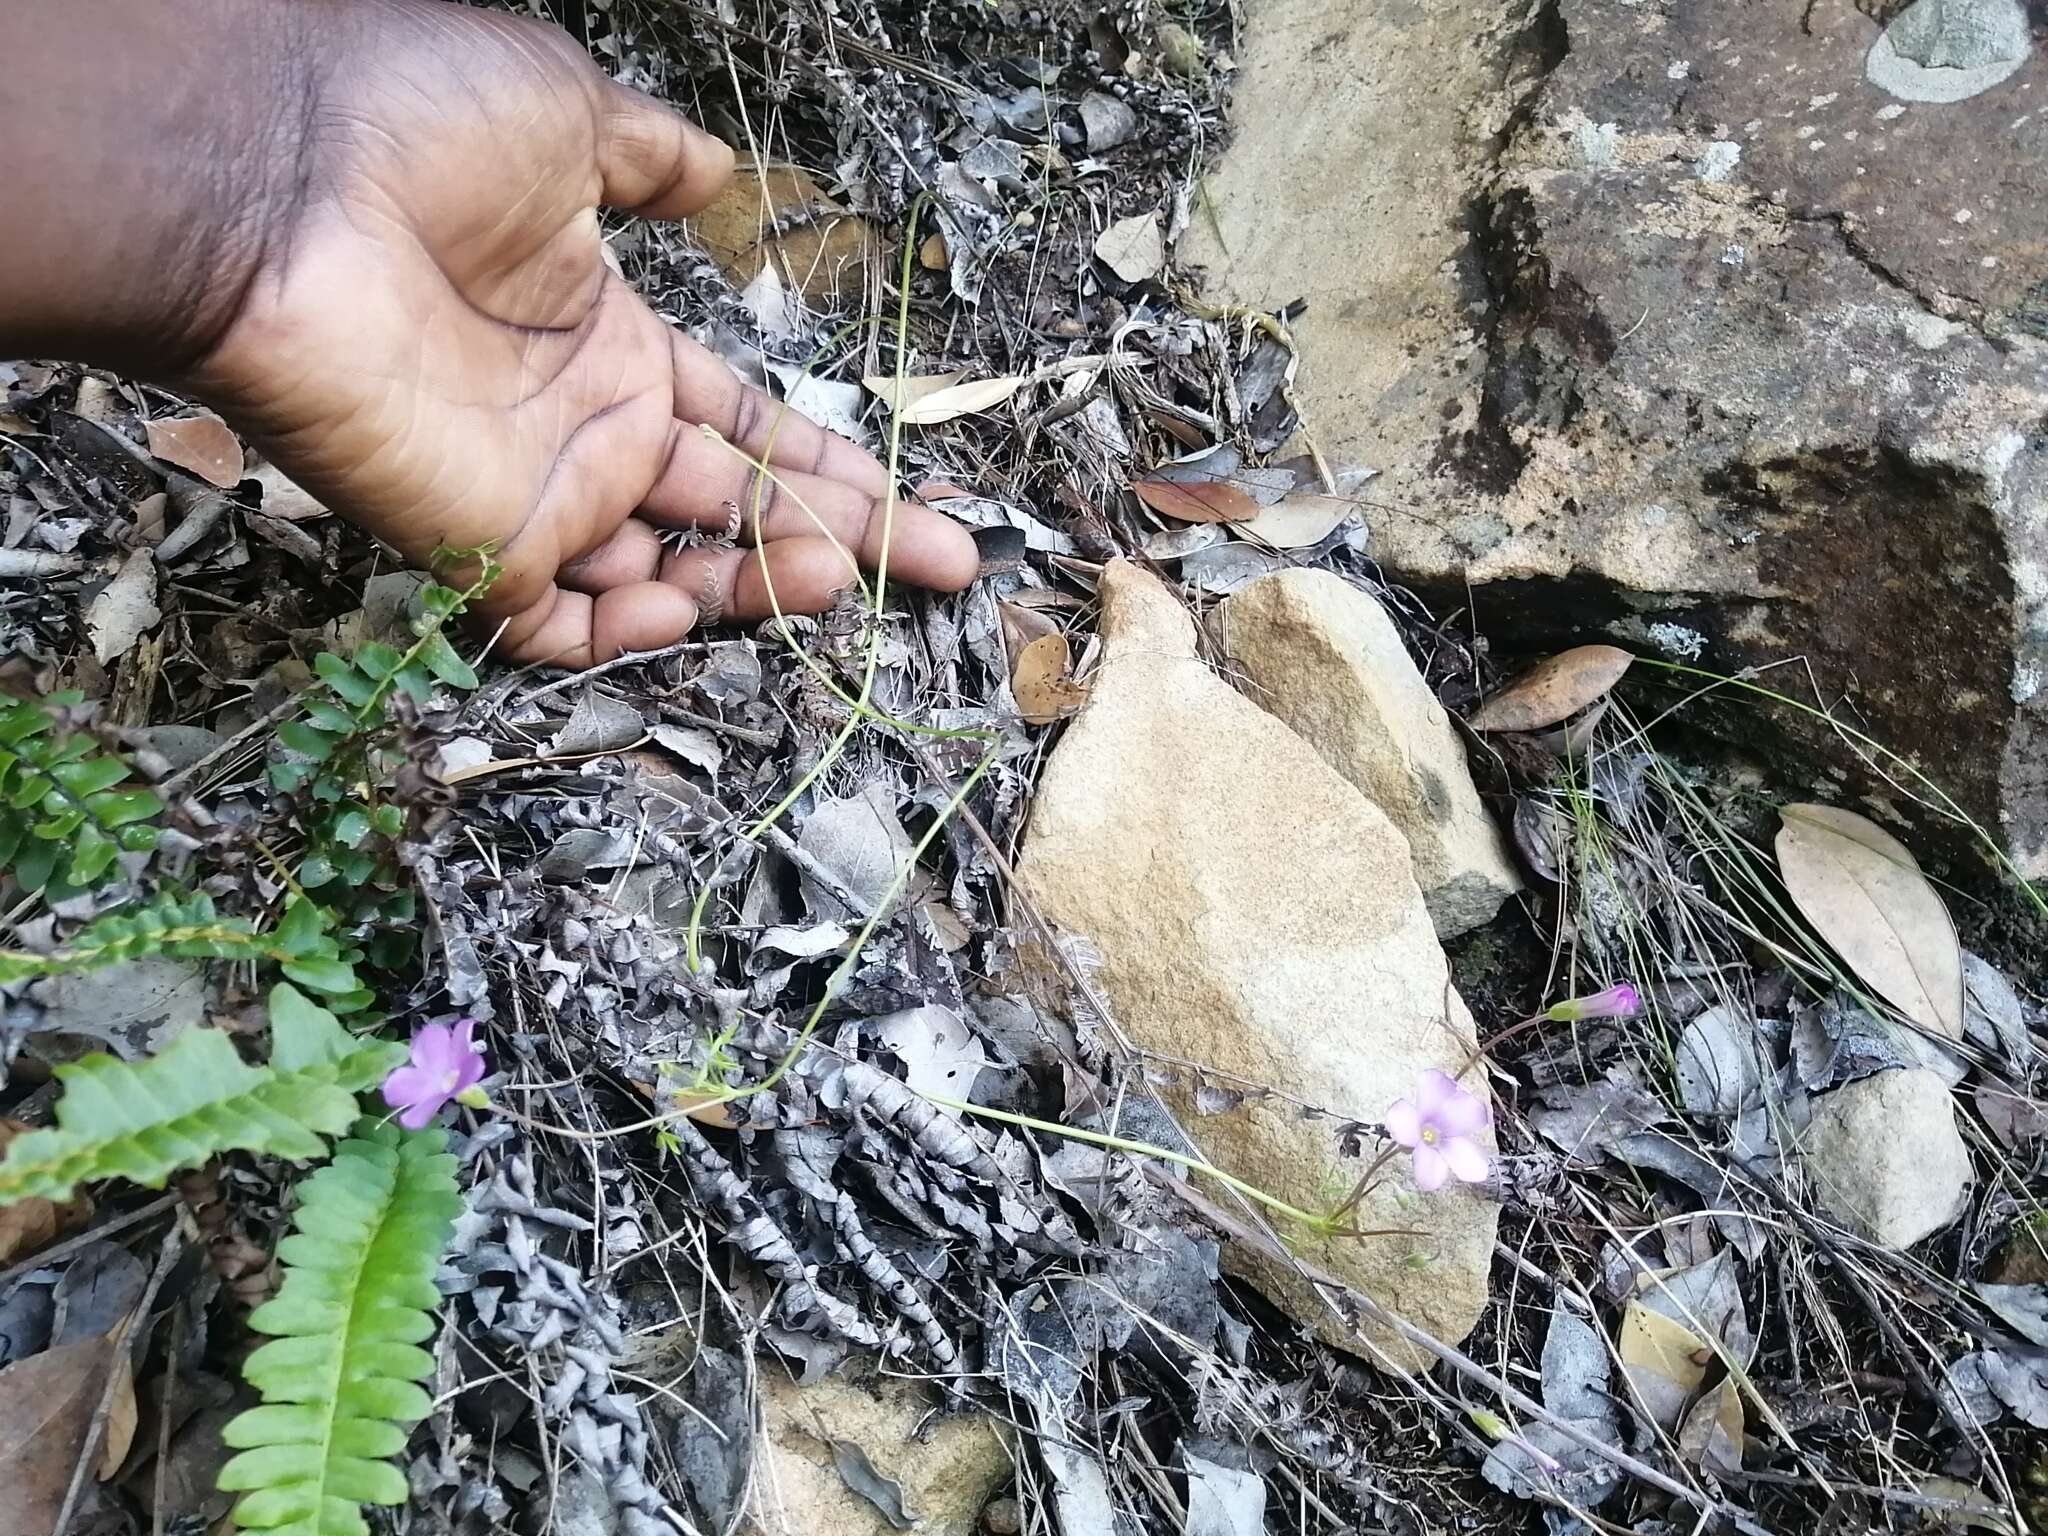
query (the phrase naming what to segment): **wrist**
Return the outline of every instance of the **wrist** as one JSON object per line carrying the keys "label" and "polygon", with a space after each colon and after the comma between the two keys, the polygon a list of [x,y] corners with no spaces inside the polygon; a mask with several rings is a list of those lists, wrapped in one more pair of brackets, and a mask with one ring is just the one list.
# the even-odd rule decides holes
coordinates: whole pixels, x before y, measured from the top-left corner
{"label": "wrist", "polygon": [[16,233],[0,252],[0,355],[61,356],[170,379],[185,375],[219,342],[271,248],[289,235],[318,87],[301,4],[266,0],[67,0],[63,7],[0,6],[0,54],[11,61],[0,85],[0,118],[29,127],[0,161],[0,200]]}

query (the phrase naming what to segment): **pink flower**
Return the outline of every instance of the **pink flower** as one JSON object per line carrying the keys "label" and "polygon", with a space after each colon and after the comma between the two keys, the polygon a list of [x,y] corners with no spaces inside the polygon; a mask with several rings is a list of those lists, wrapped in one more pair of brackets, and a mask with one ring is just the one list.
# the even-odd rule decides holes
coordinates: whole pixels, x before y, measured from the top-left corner
{"label": "pink flower", "polygon": [[409,1062],[391,1071],[380,1089],[387,1104],[399,1111],[398,1124],[413,1131],[424,1128],[449,1101],[465,1093],[480,1081],[487,1070],[484,1056],[472,1038],[476,1020],[464,1017],[452,1025],[430,1023],[418,1029],[411,1044]]}
{"label": "pink flower", "polygon": [[1412,1149],[1414,1182],[1419,1190],[1432,1193],[1453,1177],[1463,1182],[1480,1182],[1488,1176],[1490,1165],[1486,1152],[1471,1138],[1490,1123],[1490,1110],[1484,1101],[1459,1087],[1453,1079],[1435,1068],[1423,1072],[1413,1099],[1399,1099],[1390,1106],[1383,1121],[1387,1135],[1398,1145]]}
{"label": "pink flower", "polygon": [[1551,1021],[1566,1022],[1588,1019],[1629,1018],[1639,1015],[1643,1010],[1641,995],[1632,983],[1622,982],[1595,994],[1560,1001],[1546,1010],[1543,1017]]}

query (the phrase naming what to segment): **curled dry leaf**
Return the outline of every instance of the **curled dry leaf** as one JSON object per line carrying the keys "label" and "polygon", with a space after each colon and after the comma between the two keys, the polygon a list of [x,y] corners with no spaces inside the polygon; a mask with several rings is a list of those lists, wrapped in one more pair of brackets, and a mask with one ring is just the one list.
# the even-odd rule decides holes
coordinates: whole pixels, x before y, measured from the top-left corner
{"label": "curled dry leaf", "polygon": [[1014,671],[1025,648],[1034,641],[1060,633],[1056,621],[1045,612],[1008,601],[997,603],[1006,654]]}
{"label": "curled dry leaf", "polygon": [[987,410],[1005,401],[1026,382],[1025,376],[1017,375],[962,382],[964,373],[958,373],[903,379],[900,392],[893,377],[871,376],[864,379],[865,386],[891,407],[900,422],[906,425],[934,425],[965,415]]}
{"label": "curled dry leaf", "polygon": [[1020,650],[1013,668],[1011,686],[1023,718],[1032,725],[1046,725],[1074,712],[1086,701],[1088,689],[1072,679],[1070,649],[1064,634],[1052,633],[1031,641]]}
{"label": "curled dry leaf", "polygon": [[1632,653],[1609,645],[1589,645],[1574,648],[1542,662],[1485,701],[1468,720],[1473,729],[1481,731],[1532,731],[1555,725],[1603,697],[1617,683],[1634,659]]}
{"label": "curled dry leaf", "polygon": [[1247,492],[1222,480],[1176,480],[1154,475],[1132,483],[1130,489],[1155,513],[1189,522],[1244,522],[1257,517],[1261,510],[1259,503]]}
{"label": "curled dry leaf", "polygon": [[1775,845],[1782,876],[1797,909],[1860,979],[1922,1030],[1952,1041],[1964,1037],[1963,957],[1954,925],[1942,899],[1904,846],[1866,818],[1835,806],[1800,804],[1781,807],[1782,824]]}
{"label": "curled dry leaf", "polygon": [[1709,1362],[1714,1358],[1713,1348],[1690,1329],[1637,1300],[1624,1310],[1617,1346],[1624,1373],[1635,1394],[1638,1407],[1666,1431],[1675,1431],[1703,1382]]}
{"label": "curled dry leaf", "polygon": [[130,552],[113,580],[94,598],[86,613],[86,626],[93,643],[95,656],[102,666],[127,653],[137,640],[160,621],[162,614],[157,604],[157,573],[155,556],[150,549],[140,548]]}
{"label": "curled dry leaf", "polygon": [[149,450],[155,457],[183,469],[214,486],[225,489],[235,487],[243,477],[244,453],[238,439],[218,416],[202,412],[190,416],[150,420],[144,424]]}

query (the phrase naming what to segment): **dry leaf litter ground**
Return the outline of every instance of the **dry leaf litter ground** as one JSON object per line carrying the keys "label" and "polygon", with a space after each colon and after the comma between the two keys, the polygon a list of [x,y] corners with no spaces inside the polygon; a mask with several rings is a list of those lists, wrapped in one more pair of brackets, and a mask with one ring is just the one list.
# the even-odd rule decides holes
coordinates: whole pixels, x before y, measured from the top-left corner
{"label": "dry leaf litter ground", "polygon": [[[1287,317],[1213,312],[1165,257],[1201,209],[1199,171],[1220,142],[1233,36],[1224,12],[878,6],[702,9],[621,1],[570,18],[618,73],[681,102],[747,151],[758,172],[697,231],[622,230],[621,265],[672,317],[805,411],[873,443],[899,418],[907,480],[979,531],[985,578],[958,600],[889,595],[879,634],[858,604],[573,675],[501,669],[409,721],[417,954],[391,953],[401,1019],[469,1014],[488,1025],[496,1111],[459,1118],[467,1206],[446,1264],[434,1412],[408,1451],[411,1505],[377,1518],[397,1532],[1130,1531],[2017,1529],[2048,1482],[2048,1190],[2040,922],[1996,877],[1937,891],[1872,824],[1820,807],[1779,813],[1769,786],[1722,767],[1712,744],[1771,729],[1775,700],[1586,653],[1504,692],[1484,641],[1377,578],[1365,470],[1297,458]],[[1469,1338],[1417,1342],[1426,1373],[1377,1370],[1356,1300],[1286,1315],[1224,1261],[1249,1249],[1289,1266],[1259,1208],[1169,1162],[945,1108],[948,1099],[1194,1155],[1208,1119],[1260,1107],[1363,1168],[1378,1133],[1276,1081],[1231,1080],[1131,1045],[1096,979],[1106,957],[1042,921],[1011,875],[1045,757],[1092,691],[1101,570],[1119,556],[1156,572],[1197,616],[1277,570],[1323,570],[1381,603],[1434,698],[1484,728],[1461,733],[1527,888],[1451,947],[1497,1116],[1497,1228],[1484,1310]],[[417,583],[173,398],[69,368],[4,364],[5,638],[16,686],[75,687],[181,804],[186,851],[222,901],[272,902],[280,889],[257,847],[293,837],[262,760],[314,652],[396,632]],[[213,1491],[247,1307],[267,1295],[283,1185],[278,1167],[234,1157],[161,1197],[9,1209],[0,1228],[0,1478],[96,1533],[214,1530],[228,1502]],[[152,961],[8,997],[0,1110],[26,1124],[48,1116],[51,1066],[92,1045],[135,1056],[192,1027],[261,1028],[260,1009],[232,968]],[[43,944],[82,914],[20,902],[10,943]],[[894,242],[917,248],[900,393]],[[875,708],[921,732],[852,717],[872,639]],[[1561,1007],[1627,980],[1642,1010]],[[694,1095],[759,1083],[762,1091],[686,1116]],[[822,761],[829,765],[770,826],[747,833]]]}

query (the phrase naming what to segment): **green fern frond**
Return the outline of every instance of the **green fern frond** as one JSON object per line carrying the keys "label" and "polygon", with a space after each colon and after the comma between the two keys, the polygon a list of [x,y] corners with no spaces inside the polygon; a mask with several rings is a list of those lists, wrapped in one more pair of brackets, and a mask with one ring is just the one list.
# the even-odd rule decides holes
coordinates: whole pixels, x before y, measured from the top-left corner
{"label": "green fern frond", "polygon": [[352,1036],[330,1013],[282,983],[270,994],[274,1059],[264,1067],[244,1062],[227,1036],[211,1029],[191,1029],[150,1059],[130,1064],[98,1052],[56,1071],[66,1090],[56,1108],[57,1127],[17,1137],[0,1163],[0,1207],[32,1195],[62,1202],[78,1184],[116,1176],[157,1188],[172,1174],[231,1150],[259,1151],[290,1159],[312,1159],[326,1152],[326,1139],[346,1131],[359,1114],[355,1094],[380,1081],[406,1055],[403,1045]]}
{"label": "green fern frond", "polygon": [[419,1344],[432,1335],[439,1296],[432,1277],[462,1204],[444,1134],[366,1122],[355,1137],[338,1145],[332,1161],[301,1183],[292,1234],[278,1246],[286,1274],[279,1296],[250,1314],[251,1327],[274,1338],[249,1356],[243,1371],[264,1402],[229,1422],[222,1439],[239,1453],[220,1472],[218,1487],[243,1494],[233,1512],[239,1527],[291,1536],[368,1536],[361,1505],[400,1505],[407,1498],[407,1479],[389,1459],[403,1450],[408,1427],[430,1412],[430,1398],[418,1384],[431,1374],[434,1360]]}
{"label": "green fern frond", "polygon": [[0,985],[36,977],[94,970],[148,955],[229,959],[271,955],[277,946],[245,920],[218,916],[212,898],[203,893],[168,892],[136,910],[111,912],[81,927],[61,948],[46,953],[0,950]]}

